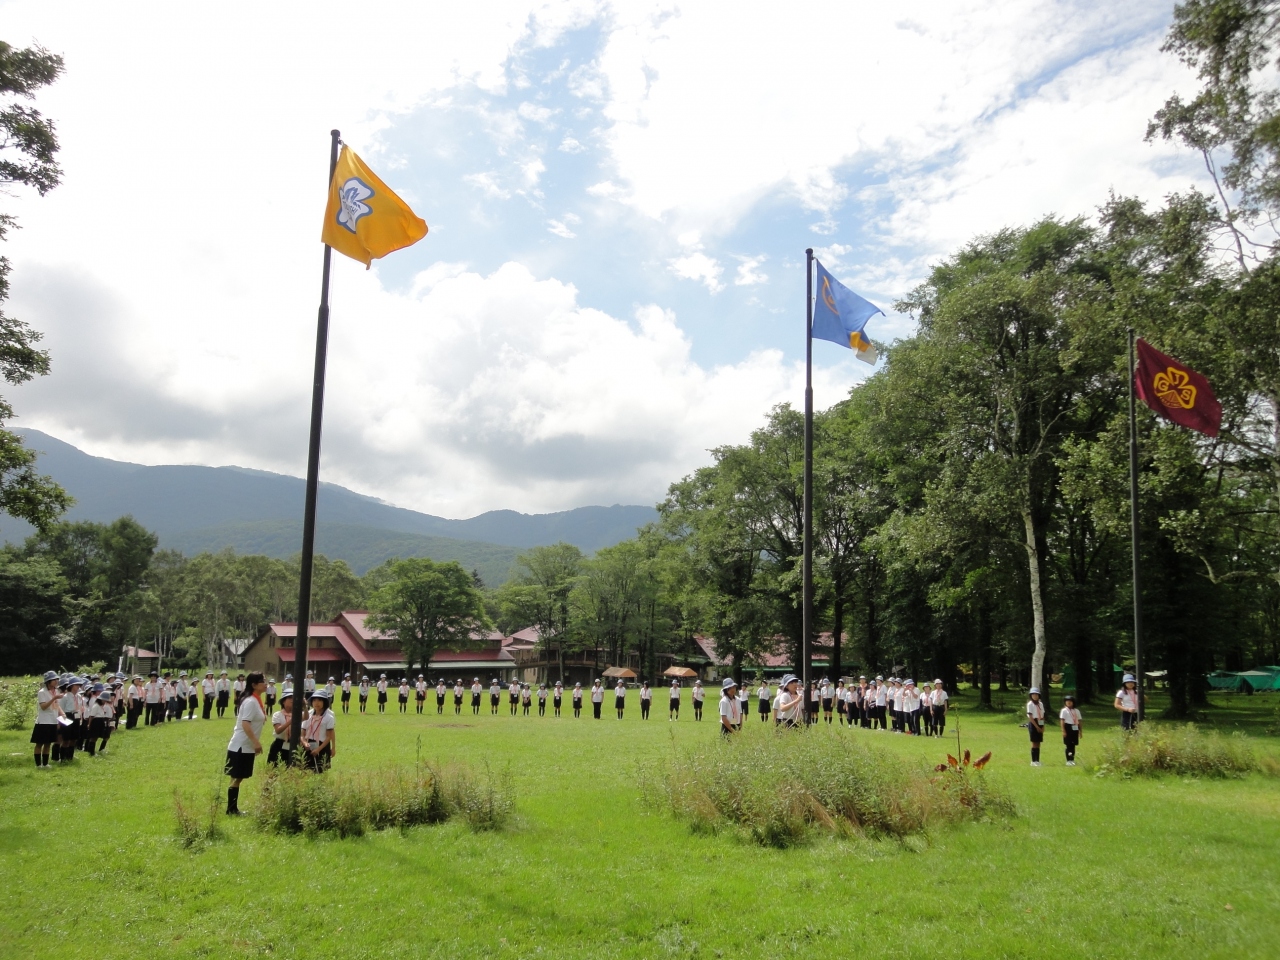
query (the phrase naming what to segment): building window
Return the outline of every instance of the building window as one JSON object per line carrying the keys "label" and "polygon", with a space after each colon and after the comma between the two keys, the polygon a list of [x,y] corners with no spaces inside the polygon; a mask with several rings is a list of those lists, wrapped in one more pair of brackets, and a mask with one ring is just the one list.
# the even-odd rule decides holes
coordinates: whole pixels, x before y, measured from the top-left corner
{"label": "building window", "polygon": [[282,648],[294,648],[294,638],[281,638],[281,644],[280,644]]}
{"label": "building window", "polygon": [[275,639],[274,635],[269,638],[269,648],[275,649]]}

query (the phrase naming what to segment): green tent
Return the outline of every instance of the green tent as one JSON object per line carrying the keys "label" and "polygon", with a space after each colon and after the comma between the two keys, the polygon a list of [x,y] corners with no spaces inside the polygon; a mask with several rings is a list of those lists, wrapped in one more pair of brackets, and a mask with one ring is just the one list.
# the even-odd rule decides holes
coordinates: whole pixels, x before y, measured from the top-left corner
{"label": "green tent", "polygon": [[[1068,664],[1064,669],[1062,675],[1062,689],[1065,691],[1074,691],[1078,689],[1076,674],[1074,664]],[[1113,664],[1113,683],[1116,689],[1120,688],[1124,672],[1123,668]],[[1096,665],[1092,665],[1096,669]]]}
{"label": "green tent", "polygon": [[1243,671],[1237,675],[1242,683],[1248,687],[1248,692],[1256,692],[1280,690],[1280,675],[1274,674],[1265,669]]}
{"label": "green tent", "polygon": [[1235,692],[1245,692],[1245,684],[1237,673],[1226,671],[1215,671],[1206,677],[1211,689]]}

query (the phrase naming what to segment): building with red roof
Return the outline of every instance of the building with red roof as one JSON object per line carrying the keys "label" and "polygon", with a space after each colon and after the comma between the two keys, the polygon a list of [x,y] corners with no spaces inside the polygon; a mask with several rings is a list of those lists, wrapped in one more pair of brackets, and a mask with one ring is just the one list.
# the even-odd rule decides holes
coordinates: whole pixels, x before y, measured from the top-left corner
{"label": "building with red roof", "polygon": [[[339,679],[348,672],[354,680],[365,674],[375,678],[382,673],[401,675],[413,670],[434,679],[441,677],[451,680],[464,673],[483,676],[484,683],[493,678],[508,679],[516,667],[513,655],[507,648],[509,638],[497,632],[478,632],[473,635],[474,647],[463,650],[437,650],[430,663],[424,666],[407,663],[395,635],[369,629],[366,623],[368,613],[364,611],[343,611],[331,622],[309,624],[308,666],[322,683],[329,675]],[[293,671],[296,654],[297,623],[274,623],[245,649],[243,662],[245,671],[261,671],[266,677],[279,679]]]}

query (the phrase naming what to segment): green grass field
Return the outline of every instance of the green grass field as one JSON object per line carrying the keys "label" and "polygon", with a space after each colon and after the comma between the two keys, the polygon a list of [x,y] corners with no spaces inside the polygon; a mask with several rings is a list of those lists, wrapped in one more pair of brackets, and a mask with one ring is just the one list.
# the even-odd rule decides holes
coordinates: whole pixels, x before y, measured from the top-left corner
{"label": "green grass field", "polygon": [[[1019,803],[1016,821],[942,829],[925,844],[820,839],[791,851],[760,848],[732,834],[702,835],[640,802],[639,768],[718,734],[712,718],[668,723],[663,708],[644,724],[633,701],[625,721],[559,718],[488,717],[436,715],[339,715],[337,771],[414,763],[416,756],[509,769],[517,798],[515,823],[504,832],[473,834],[459,822],[344,840],[265,835],[247,818],[223,821],[225,839],[190,852],[175,839],[174,790],[202,800],[226,787],[220,769],[232,721],[182,722],[115,735],[105,758],[80,757],[68,768],[36,772],[25,731],[1,733],[0,926],[4,957],[369,957],[838,957],[844,955],[958,957],[1276,957],[1280,948],[1280,780],[1193,781],[1097,778],[1085,767],[1065,768],[1058,738],[1048,738],[1044,768],[1030,769],[1025,732],[1014,714],[981,714],[962,696],[956,701],[964,748],[995,753],[989,769]],[[1210,720],[1255,733],[1259,749],[1276,756],[1280,739],[1263,735],[1278,699],[1222,697]],[[936,762],[956,743],[834,728],[810,735],[862,737],[889,751]],[[1080,761],[1115,724],[1110,706],[1088,709]],[[242,809],[256,805],[259,777],[242,789]],[[753,713],[746,734],[764,735]]]}

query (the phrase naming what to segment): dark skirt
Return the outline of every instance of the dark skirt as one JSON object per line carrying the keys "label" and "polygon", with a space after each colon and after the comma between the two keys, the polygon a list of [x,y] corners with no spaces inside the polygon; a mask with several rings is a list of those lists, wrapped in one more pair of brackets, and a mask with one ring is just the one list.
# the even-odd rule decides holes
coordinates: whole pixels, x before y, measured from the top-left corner
{"label": "dark skirt", "polygon": [[58,738],[58,730],[59,726],[57,723],[47,724],[36,723],[30,738],[30,743],[37,745],[46,745],[55,743]]}
{"label": "dark skirt", "polygon": [[225,775],[233,779],[247,779],[252,777],[256,754],[251,752],[234,751],[228,750],[224,770]]}
{"label": "dark skirt", "polygon": [[771,704],[768,699],[759,700],[759,704],[758,713],[766,715],[770,714]]}
{"label": "dark skirt", "polygon": [[620,710],[624,708],[625,701],[625,697],[615,697],[615,708]]}

